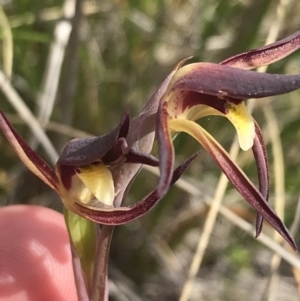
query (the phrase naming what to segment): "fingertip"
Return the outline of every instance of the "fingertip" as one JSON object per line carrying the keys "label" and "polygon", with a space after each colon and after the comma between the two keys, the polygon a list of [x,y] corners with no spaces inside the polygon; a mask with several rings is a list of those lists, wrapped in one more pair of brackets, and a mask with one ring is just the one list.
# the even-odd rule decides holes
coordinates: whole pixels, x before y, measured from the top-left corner
{"label": "fingertip", "polygon": [[34,301],[49,300],[64,301],[68,300],[73,301],[77,301],[68,236],[64,221],[62,214],[47,208],[36,206],[15,205],[6,207],[0,209],[0,300],[11,301]]}

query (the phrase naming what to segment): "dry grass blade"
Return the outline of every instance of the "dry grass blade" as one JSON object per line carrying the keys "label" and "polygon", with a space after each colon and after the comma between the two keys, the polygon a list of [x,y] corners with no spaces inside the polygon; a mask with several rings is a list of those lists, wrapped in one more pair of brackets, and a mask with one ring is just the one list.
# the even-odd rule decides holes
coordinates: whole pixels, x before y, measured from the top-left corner
{"label": "dry grass blade", "polygon": [[[32,12],[27,13],[20,15],[11,16],[9,19],[12,28],[21,27],[19,26],[32,24],[38,20],[45,22],[48,22],[58,20],[62,18],[64,14],[63,8],[59,7],[53,7],[51,8],[46,8],[39,13],[38,15]],[[105,5],[101,4],[101,5],[94,1],[85,1],[83,4],[83,15],[92,15],[109,10],[111,4]]]}
{"label": "dry grass blade", "polygon": [[[275,191],[275,209],[280,218],[284,221],[285,197],[285,172],[283,154],[280,136],[280,132],[272,107],[267,103],[263,108],[264,116],[265,114],[266,119],[271,140],[274,162]],[[275,300],[276,296],[276,289],[279,278],[277,271],[281,261],[281,257],[277,254],[274,254],[271,260],[271,275],[269,287],[268,300],[270,301]],[[280,244],[284,241],[281,238],[277,233],[274,233],[274,240]]]}
{"label": "dry grass blade", "polygon": [[[185,301],[189,300],[192,290],[194,281],[199,269],[201,264],[216,220],[228,183],[227,177],[223,174],[222,174],[217,185],[216,192],[214,197],[204,225],[203,231],[198,242],[195,254],[190,267],[187,279],[181,292],[180,301]],[[229,153],[233,161],[237,157],[239,149],[239,145],[236,138],[233,144]]]}
{"label": "dry grass blade", "polygon": [[[42,125],[41,124],[42,128],[64,135],[68,137],[75,138],[81,138],[92,137],[92,135],[88,133],[70,126],[62,124],[57,122],[51,121],[46,125]],[[24,120],[20,119],[20,117],[15,114],[11,114],[7,113],[6,116],[10,121],[13,124],[25,124]]]}
{"label": "dry grass blade", "polygon": [[92,137],[92,135],[88,133],[78,129],[74,128],[70,126],[55,122],[50,121],[45,127],[46,129],[72,138],[81,138]]}
{"label": "dry grass blade", "polygon": [[[54,38],[51,44],[49,54],[47,60],[46,68],[44,74],[42,84],[37,102],[37,107],[38,109],[36,113],[38,119],[42,125],[46,125],[48,123],[53,110],[57,93],[60,76],[63,62],[65,55],[65,49],[68,44],[72,27],[71,21],[75,14],[75,10],[76,0],[66,0],[64,4],[63,15],[63,20],[59,21],[56,25],[54,31]],[[34,136],[30,141],[30,145],[35,148],[37,144],[37,140]]]}
{"label": "dry grass blade", "polygon": [[[273,251],[280,255],[283,259],[294,267],[299,269],[300,265],[300,261],[299,257],[291,253],[268,236],[263,233],[261,233],[257,240],[264,244],[266,246]],[[251,235],[253,235],[254,229],[254,227],[249,223],[235,214],[225,207],[221,205],[220,209],[220,213],[227,218],[233,223],[246,232]]]}
{"label": "dry grass blade", "polygon": [[26,105],[23,100],[14,88],[9,80],[5,76],[0,69],[0,87],[3,93],[6,97],[11,105],[15,108],[19,115],[29,127],[43,147],[53,165],[57,162],[58,155],[55,149],[47,136],[39,123],[35,117]]}
{"label": "dry grass blade", "polygon": [[1,6],[0,7],[0,28],[2,32],[3,36],[2,50],[3,52],[2,57],[3,55],[2,63],[3,61],[3,68],[5,76],[10,79],[12,75],[13,57],[13,40],[12,35],[11,28],[6,15]]}
{"label": "dry grass blade", "polygon": [[[295,216],[293,222],[290,228],[290,231],[292,235],[295,235],[298,229],[299,229],[300,221],[300,197],[299,195]],[[297,284],[298,293],[300,296],[300,269],[295,267],[293,267],[293,271],[295,280]]]}

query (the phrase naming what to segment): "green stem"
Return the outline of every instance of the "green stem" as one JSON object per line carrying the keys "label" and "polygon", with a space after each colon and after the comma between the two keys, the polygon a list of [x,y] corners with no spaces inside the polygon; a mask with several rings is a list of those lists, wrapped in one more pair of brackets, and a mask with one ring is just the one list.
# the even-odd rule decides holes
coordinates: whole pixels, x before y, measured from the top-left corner
{"label": "green stem", "polygon": [[113,226],[102,226],[101,232],[98,236],[98,240],[97,245],[95,261],[93,278],[91,294],[91,301],[108,301],[108,283],[107,279],[108,265],[108,261],[110,246],[114,228]]}

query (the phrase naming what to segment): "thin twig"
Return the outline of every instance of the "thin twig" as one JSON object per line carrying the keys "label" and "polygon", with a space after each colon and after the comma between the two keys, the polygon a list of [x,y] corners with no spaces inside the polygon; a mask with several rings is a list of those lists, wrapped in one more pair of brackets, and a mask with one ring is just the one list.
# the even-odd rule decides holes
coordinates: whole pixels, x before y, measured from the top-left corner
{"label": "thin twig", "polygon": [[[92,137],[93,135],[84,131],[75,128],[58,122],[50,121],[49,122],[49,123],[45,125],[39,125],[43,128],[49,131],[51,131],[73,138],[81,138]],[[21,119],[18,115],[9,113],[5,114],[12,124],[25,124],[24,120]]]}
{"label": "thin twig", "polygon": [[296,235],[297,230],[298,231],[300,223],[300,194],[298,198],[297,206],[293,222],[290,228],[290,232],[292,236]]}
{"label": "thin twig", "polygon": [[[299,257],[291,253],[268,236],[263,233],[261,233],[259,237],[256,239],[259,241],[279,255],[286,261],[293,266],[299,269],[300,267],[300,261]],[[254,227],[249,223],[244,220],[222,205],[220,208],[220,213],[222,213],[222,215],[226,217],[239,227],[252,236],[253,236],[254,231]]]}
{"label": "thin twig", "polygon": [[[56,25],[54,31],[54,37],[50,46],[49,55],[48,55],[46,67],[44,73],[41,87],[39,95],[38,94],[36,115],[38,119],[42,125],[46,125],[48,123],[53,110],[57,93],[59,80],[60,78],[62,66],[65,55],[65,49],[68,44],[72,28],[72,24],[71,20],[74,18],[75,12],[76,0],[66,0],[63,6],[63,20],[59,21]],[[34,149],[37,145],[37,140],[34,136],[30,140],[30,144]]]}
{"label": "thin twig", "polygon": [[58,155],[52,144],[42,128],[37,120],[25,103],[14,88],[9,80],[8,80],[0,69],[0,87],[2,91],[8,100],[11,105],[15,108],[19,115],[29,127],[33,133],[37,138],[43,147],[51,162],[55,164],[58,158]]}
{"label": "thin twig", "polygon": [[74,17],[76,0],[67,0],[64,4],[64,19],[56,24],[54,31],[54,36],[51,44],[44,74],[41,88],[37,103],[38,107],[37,115],[42,124],[46,124],[49,119],[52,112],[57,92],[59,78],[60,78],[61,69],[65,53],[66,46],[67,46],[72,28],[71,19]]}
{"label": "thin twig", "polygon": [[[292,236],[295,236],[299,228],[300,224],[300,196],[299,194],[297,205],[295,214],[293,222],[290,228],[290,232]],[[299,269],[294,268],[293,270],[295,281],[297,282],[298,294],[300,295],[299,277]]]}
{"label": "thin twig", "polygon": [[[275,210],[280,218],[284,221],[285,195],[285,172],[283,154],[278,124],[275,117],[272,107],[267,103],[263,108],[264,115],[265,115],[270,135],[273,154],[274,162],[273,160],[274,170],[275,204]],[[276,272],[281,262],[281,257],[277,254],[273,254],[271,261],[271,271],[272,271],[270,280],[269,285],[268,301],[276,300],[276,289],[279,278]],[[274,240],[280,244],[284,241],[281,236],[280,237],[276,231],[274,234]]]}
{"label": "thin twig", "polygon": [[[17,15],[9,17],[9,21],[12,28],[14,28],[35,23],[37,20],[45,22],[56,21],[63,17],[64,13],[63,9],[60,7],[54,7],[48,8],[42,10],[37,14],[30,12],[25,13],[21,15]],[[83,15],[92,15],[96,14],[100,12],[107,12],[111,7],[110,3],[107,4],[103,3],[99,4],[98,2],[94,1],[85,1],[83,4]]]}
{"label": "thin twig", "polygon": [[[64,68],[62,76],[60,91],[60,97],[58,102],[60,109],[62,123],[69,125],[72,123],[73,117],[74,99],[76,94],[77,88],[78,66],[78,57],[79,35],[80,28],[81,24],[82,14],[82,0],[76,0],[76,5],[74,9],[75,14],[73,15],[72,24],[72,31],[69,37],[69,41],[68,46],[66,50],[66,56],[64,64]],[[63,136],[58,141],[58,147],[62,148],[66,142]]]}

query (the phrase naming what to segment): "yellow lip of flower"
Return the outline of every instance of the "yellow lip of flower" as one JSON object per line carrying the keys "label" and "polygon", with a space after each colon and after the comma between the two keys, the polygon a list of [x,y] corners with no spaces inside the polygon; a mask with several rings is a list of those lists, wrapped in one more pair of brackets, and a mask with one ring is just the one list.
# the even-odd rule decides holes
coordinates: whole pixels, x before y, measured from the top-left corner
{"label": "yellow lip of flower", "polygon": [[252,117],[248,112],[244,102],[241,103],[236,105],[228,102],[227,105],[228,112],[225,116],[229,119],[236,129],[238,137],[239,144],[241,148],[245,151],[250,149],[253,145],[253,142],[256,134],[255,133],[255,129],[254,122]]}
{"label": "yellow lip of flower", "polygon": [[201,118],[214,115],[225,117],[232,123],[235,128],[237,132],[239,144],[242,150],[247,151],[253,146],[253,142],[255,137],[255,129],[254,122],[252,117],[249,113],[246,107],[244,102],[237,104],[227,101],[224,105],[224,112],[218,111],[218,110],[207,105],[201,105],[201,104],[194,106],[182,111],[179,110],[180,105],[177,103],[175,108],[169,106],[169,115],[175,118],[181,119],[181,118],[189,120],[195,121]]}
{"label": "yellow lip of flower", "polygon": [[[299,88],[300,80],[298,75],[286,75],[264,74],[211,63],[195,63],[183,67],[176,72],[164,97],[164,101],[169,103],[168,110],[169,114],[175,118],[187,117],[192,116],[192,121],[197,117],[203,117],[209,114],[216,115],[218,114],[228,118],[236,128],[238,135],[241,148],[246,150],[252,147],[255,134],[253,121],[246,108],[243,103],[243,100],[249,98],[259,98],[286,93],[295,90]],[[201,105],[220,111],[215,113],[208,109],[206,113],[203,113]],[[193,107],[199,107],[198,110]],[[188,113],[193,110],[192,114]]]}
{"label": "yellow lip of flower", "polygon": [[109,207],[113,206],[114,196],[115,198],[115,192],[113,179],[110,170],[103,164],[100,163],[96,165],[91,165],[83,166],[79,167],[76,173],[78,177],[89,190],[92,194],[98,200],[103,204]]}

